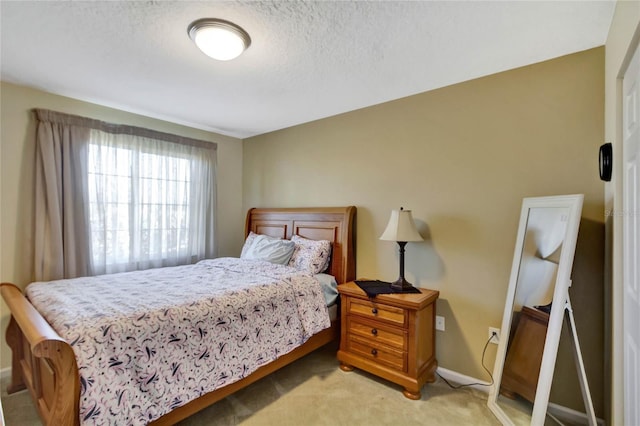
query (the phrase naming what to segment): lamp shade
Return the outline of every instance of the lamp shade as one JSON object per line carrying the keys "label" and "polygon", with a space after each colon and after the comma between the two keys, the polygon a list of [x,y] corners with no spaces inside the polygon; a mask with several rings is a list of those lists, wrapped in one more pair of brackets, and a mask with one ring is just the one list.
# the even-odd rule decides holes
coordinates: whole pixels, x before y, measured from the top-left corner
{"label": "lamp shade", "polygon": [[404,210],[401,206],[400,210],[392,210],[388,224],[380,239],[381,240],[409,242],[410,241],[423,241],[423,239],[416,229],[412,216],[411,210]]}

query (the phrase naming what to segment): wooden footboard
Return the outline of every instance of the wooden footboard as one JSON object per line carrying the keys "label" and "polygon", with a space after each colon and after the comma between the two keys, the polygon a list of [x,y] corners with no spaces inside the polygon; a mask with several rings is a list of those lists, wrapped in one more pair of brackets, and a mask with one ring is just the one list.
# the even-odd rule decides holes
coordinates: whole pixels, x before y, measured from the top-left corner
{"label": "wooden footboard", "polygon": [[12,351],[12,374],[8,394],[27,388],[30,392],[44,425],[79,425],[78,407],[79,395],[79,376],[74,352],[67,342],[60,337],[24,296],[17,286],[7,283],[1,283],[0,291],[12,314],[6,334],[6,340]]}

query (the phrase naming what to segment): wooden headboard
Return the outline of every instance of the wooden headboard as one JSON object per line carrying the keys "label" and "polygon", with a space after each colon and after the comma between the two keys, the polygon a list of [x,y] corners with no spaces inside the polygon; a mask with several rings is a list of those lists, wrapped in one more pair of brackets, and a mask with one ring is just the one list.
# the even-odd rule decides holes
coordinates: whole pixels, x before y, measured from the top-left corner
{"label": "wooden headboard", "polygon": [[294,235],[313,240],[329,240],[332,244],[331,261],[327,272],[335,277],[338,283],[345,283],[355,279],[355,232],[356,206],[346,207],[292,208],[251,208],[247,214],[245,236],[252,232],[286,239],[290,239]]}

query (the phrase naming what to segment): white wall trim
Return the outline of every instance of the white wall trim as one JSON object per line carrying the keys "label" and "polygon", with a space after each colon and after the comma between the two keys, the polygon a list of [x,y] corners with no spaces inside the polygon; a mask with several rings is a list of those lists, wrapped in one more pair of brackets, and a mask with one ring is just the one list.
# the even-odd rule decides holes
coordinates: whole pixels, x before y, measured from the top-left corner
{"label": "white wall trim", "polygon": [[[573,423],[574,424],[587,424],[589,423],[587,414],[579,411],[550,402],[549,401],[547,412],[553,416],[557,417],[558,419]],[[605,424],[604,420],[599,418],[595,418],[598,424],[604,426]]]}
{"label": "white wall trim", "polygon": [[441,376],[448,381],[453,382],[460,385],[467,384],[474,384],[466,387],[478,390],[488,394],[491,387],[489,382],[483,381],[476,378],[459,373],[442,367],[437,367],[436,372]]}
{"label": "white wall trim", "polygon": [[[469,388],[475,389],[487,394],[488,394],[491,387],[488,382],[447,369],[446,368],[438,367],[436,371],[438,374],[453,384],[474,384],[467,387]],[[586,413],[580,412],[570,408],[562,406],[558,404],[550,402],[548,405],[548,413],[562,420],[576,424],[588,424],[588,419]],[[603,419],[598,418],[597,421],[598,425],[606,425]]]}
{"label": "white wall trim", "polygon": [[11,376],[11,367],[6,367],[2,369],[0,369],[0,380],[4,380]]}

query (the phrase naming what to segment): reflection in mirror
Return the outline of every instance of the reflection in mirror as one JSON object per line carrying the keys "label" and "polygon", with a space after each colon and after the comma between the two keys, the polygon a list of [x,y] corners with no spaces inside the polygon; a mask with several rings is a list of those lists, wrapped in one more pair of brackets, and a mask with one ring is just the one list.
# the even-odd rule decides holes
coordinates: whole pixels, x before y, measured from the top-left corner
{"label": "reflection in mirror", "polygon": [[524,306],[543,306],[548,305],[552,302],[561,250],[566,232],[569,208],[550,208],[538,207],[530,209],[525,231],[525,236],[518,275],[513,310],[520,312]]}
{"label": "reflection in mirror", "polygon": [[503,331],[497,354],[494,372],[495,384],[491,392],[488,403],[489,407],[504,424],[544,424],[564,308],[568,293],[569,282],[582,204],[582,195],[548,197],[524,198],[502,326]]}

